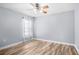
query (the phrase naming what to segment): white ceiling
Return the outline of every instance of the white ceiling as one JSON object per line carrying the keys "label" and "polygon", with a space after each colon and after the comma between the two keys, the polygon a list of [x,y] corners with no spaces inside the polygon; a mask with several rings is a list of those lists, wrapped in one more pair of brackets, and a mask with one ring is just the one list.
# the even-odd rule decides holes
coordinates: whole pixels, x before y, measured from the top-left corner
{"label": "white ceiling", "polygon": [[[30,3],[1,3],[0,6],[1,7],[7,8],[21,13],[31,16],[35,17],[44,16],[44,14],[39,12],[38,11],[35,15],[35,13],[32,6],[31,7]],[[48,3],[49,7],[48,11],[48,15],[58,13],[69,11],[74,9],[75,4],[71,3]]]}

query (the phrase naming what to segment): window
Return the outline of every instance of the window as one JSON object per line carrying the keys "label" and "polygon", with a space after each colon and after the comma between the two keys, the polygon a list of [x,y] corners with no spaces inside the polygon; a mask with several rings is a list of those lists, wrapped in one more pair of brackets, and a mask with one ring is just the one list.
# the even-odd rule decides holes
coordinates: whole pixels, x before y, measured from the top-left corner
{"label": "window", "polygon": [[32,35],[32,20],[31,19],[27,19],[23,18],[23,31],[24,33],[23,34],[24,38],[30,38]]}

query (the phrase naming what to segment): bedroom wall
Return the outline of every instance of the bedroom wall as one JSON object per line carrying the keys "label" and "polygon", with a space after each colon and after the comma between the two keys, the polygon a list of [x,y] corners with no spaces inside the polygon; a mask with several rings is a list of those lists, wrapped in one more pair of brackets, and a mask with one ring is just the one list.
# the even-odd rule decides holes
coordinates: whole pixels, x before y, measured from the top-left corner
{"label": "bedroom wall", "polygon": [[34,25],[35,29],[35,33],[36,37],[35,38],[39,39],[43,39],[55,41],[65,42],[70,43],[74,43],[74,25],[73,27],[74,23],[73,24],[74,20],[74,11],[67,11],[69,12],[65,12],[52,15],[40,17],[37,17],[35,23],[35,27]]}
{"label": "bedroom wall", "polygon": [[75,15],[74,13],[75,19],[75,43],[79,49],[79,4],[76,4],[75,8],[74,12],[75,10]]}
{"label": "bedroom wall", "polygon": [[16,43],[22,41],[23,41],[23,29],[22,22],[22,18],[23,16],[27,17],[25,18],[28,19],[28,16],[26,16],[25,15],[14,11],[4,8],[0,7],[0,47],[2,47],[6,46],[10,44]]}

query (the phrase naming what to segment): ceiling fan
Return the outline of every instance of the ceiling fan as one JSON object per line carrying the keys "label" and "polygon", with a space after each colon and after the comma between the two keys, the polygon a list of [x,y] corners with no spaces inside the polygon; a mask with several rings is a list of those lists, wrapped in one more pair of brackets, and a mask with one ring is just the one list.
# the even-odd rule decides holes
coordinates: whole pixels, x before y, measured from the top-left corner
{"label": "ceiling fan", "polygon": [[41,12],[45,14],[49,13],[48,12],[48,10],[49,6],[47,4],[43,4],[35,3],[31,3],[31,4],[33,7],[34,12],[37,13],[37,11]]}

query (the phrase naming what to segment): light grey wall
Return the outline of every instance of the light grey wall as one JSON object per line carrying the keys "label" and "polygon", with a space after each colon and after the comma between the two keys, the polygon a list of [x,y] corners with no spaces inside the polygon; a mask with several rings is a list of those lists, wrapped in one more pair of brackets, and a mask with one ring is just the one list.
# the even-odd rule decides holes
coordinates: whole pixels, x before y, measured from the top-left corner
{"label": "light grey wall", "polygon": [[[8,9],[4,8],[0,8],[0,47],[3,47],[8,45],[11,44],[21,41],[23,41],[23,30],[22,21],[22,17],[26,15],[24,15],[22,14]],[[27,18],[27,17],[26,16],[26,18]]]}
{"label": "light grey wall", "polygon": [[75,15],[74,13],[75,19],[75,43],[79,49],[79,5],[78,3],[75,7]]}
{"label": "light grey wall", "polygon": [[65,12],[57,14],[47,16],[41,17],[36,18],[35,25],[35,32],[36,38],[41,39],[45,39],[55,41],[66,42],[70,43],[74,43],[74,25],[73,27],[74,23],[73,24],[74,20],[74,11],[67,11],[69,12]]}

